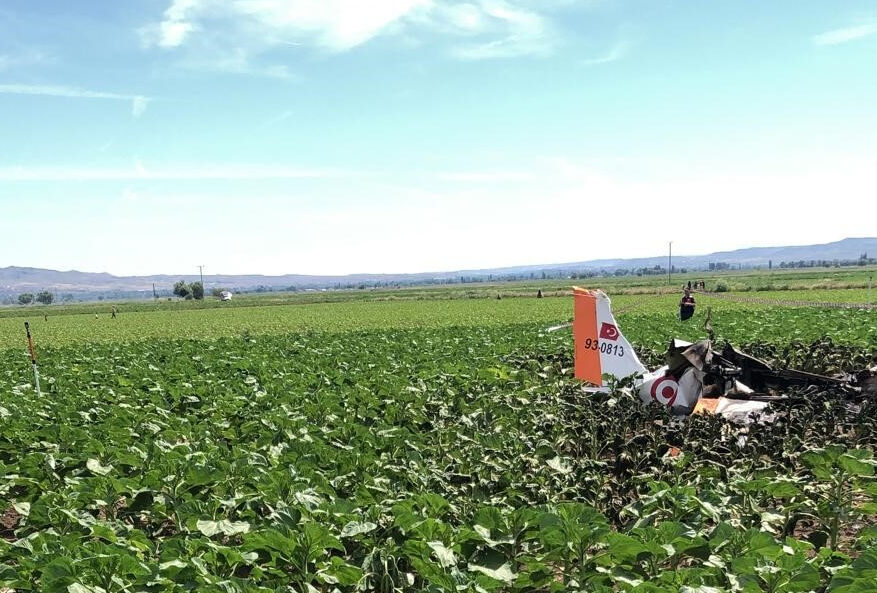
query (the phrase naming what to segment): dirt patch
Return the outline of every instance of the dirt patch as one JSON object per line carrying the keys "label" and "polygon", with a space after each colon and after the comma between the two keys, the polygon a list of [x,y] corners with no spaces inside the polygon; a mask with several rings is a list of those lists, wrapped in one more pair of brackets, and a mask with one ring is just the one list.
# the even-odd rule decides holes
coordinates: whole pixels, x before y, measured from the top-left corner
{"label": "dirt patch", "polygon": [[11,505],[3,514],[0,518],[0,525],[5,529],[12,529],[17,526],[22,516],[14,509]]}
{"label": "dirt patch", "polygon": [[[18,538],[14,535],[14,530],[18,525],[22,517],[11,505],[0,517],[0,537],[8,541],[14,541]],[[0,593],[3,593],[4,589],[0,589]]]}

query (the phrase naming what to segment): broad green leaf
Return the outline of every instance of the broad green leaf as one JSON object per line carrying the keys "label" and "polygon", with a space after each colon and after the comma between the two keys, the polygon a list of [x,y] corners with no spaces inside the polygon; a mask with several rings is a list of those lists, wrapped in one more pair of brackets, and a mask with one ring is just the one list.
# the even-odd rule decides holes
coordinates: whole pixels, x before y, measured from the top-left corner
{"label": "broad green leaf", "polygon": [[88,470],[97,475],[104,476],[108,475],[112,471],[113,467],[112,465],[103,466],[97,459],[89,458],[86,463],[86,466]]}
{"label": "broad green leaf", "polygon": [[76,574],[76,570],[72,559],[65,557],[56,557],[43,567],[41,571],[41,589],[49,593],[66,593],[68,585],[73,584]]}
{"label": "broad green leaf", "polygon": [[67,588],[67,593],[104,593],[107,591],[103,588],[98,586],[89,586],[78,583],[71,583]]}
{"label": "broad green leaf", "polygon": [[196,528],[207,537],[211,537],[220,533],[229,536],[247,533],[250,528],[250,524],[246,522],[232,522],[224,519],[219,521],[202,520],[197,521]]}
{"label": "broad green leaf", "polygon": [[870,459],[860,459],[849,454],[844,454],[839,457],[838,460],[839,465],[846,471],[855,476],[873,476],[875,472],[875,468],[874,461]]}
{"label": "broad green leaf", "polygon": [[346,563],[340,557],[332,557],[328,565],[321,570],[320,574],[323,581],[328,584],[350,587],[356,585],[362,578],[362,571],[356,567]]}
{"label": "broad green leaf", "polygon": [[508,585],[512,584],[516,580],[516,575],[512,570],[510,565],[506,563],[495,569],[488,568],[488,567],[470,563],[468,566],[469,570],[480,573]]}
{"label": "broad green leaf", "polygon": [[374,523],[370,522],[349,522],[342,530],[340,537],[344,538],[355,537],[359,535],[366,534],[376,530],[378,526]]}
{"label": "broad green leaf", "polygon": [[570,465],[563,460],[559,455],[555,457],[550,459],[546,462],[549,467],[558,473],[566,475],[571,473],[572,469]]}
{"label": "broad green leaf", "polygon": [[445,546],[442,542],[436,541],[426,542],[435,554],[441,566],[447,568],[456,565],[456,557],[453,551]]}

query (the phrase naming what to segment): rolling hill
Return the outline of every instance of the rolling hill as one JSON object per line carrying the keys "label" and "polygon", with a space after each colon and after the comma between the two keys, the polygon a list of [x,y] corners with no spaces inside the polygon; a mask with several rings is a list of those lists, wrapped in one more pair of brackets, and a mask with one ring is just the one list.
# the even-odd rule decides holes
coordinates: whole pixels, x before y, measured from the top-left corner
{"label": "rolling hill", "polygon": [[[639,258],[590,260],[562,263],[498,268],[405,274],[355,274],[343,276],[289,274],[276,276],[252,275],[205,275],[205,283],[208,288],[221,286],[236,290],[273,289],[318,289],[364,285],[399,284],[410,285],[473,279],[523,277],[544,272],[551,277],[574,273],[609,271],[666,266],[667,256],[663,255]],[[167,294],[174,282],[181,279],[191,282],[199,279],[196,275],[115,276],[110,274],[75,271],[61,271],[23,267],[0,267],[0,295],[6,296],[43,290],[75,294],[79,297],[101,295],[121,297],[152,296],[153,284],[160,294]],[[712,264],[720,263],[735,267],[767,266],[769,261],[778,266],[780,262],[822,260],[850,260],[859,258],[862,254],[877,255],[877,238],[848,238],[837,242],[815,245],[748,248],[702,255],[673,255],[674,268],[706,269]]]}

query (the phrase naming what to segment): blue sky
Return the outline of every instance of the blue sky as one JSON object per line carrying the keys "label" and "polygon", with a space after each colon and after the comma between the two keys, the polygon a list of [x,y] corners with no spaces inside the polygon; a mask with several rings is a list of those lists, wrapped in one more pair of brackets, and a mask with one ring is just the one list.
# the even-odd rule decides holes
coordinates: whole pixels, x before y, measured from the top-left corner
{"label": "blue sky", "polygon": [[702,2],[599,0],[172,0],[67,2],[4,0],[0,7],[0,263],[127,274],[189,272],[200,262],[216,273],[334,273],[444,270],[663,253],[670,239],[676,252],[692,254],[753,245],[802,244],[877,234],[877,2]]}

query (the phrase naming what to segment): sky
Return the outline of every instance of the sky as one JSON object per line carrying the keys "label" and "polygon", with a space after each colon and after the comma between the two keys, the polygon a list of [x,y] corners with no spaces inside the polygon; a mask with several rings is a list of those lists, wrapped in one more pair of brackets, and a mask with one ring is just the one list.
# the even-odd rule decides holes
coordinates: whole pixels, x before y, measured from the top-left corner
{"label": "sky", "polygon": [[437,271],[663,254],[672,240],[674,254],[698,254],[750,246],[810,244],[877,234],[877,1],[743,0],[728,2],[653,0],[170,0],[117,1],[1,0],[0,19],[0,264],[120,274],[193,273],[203,263],[206,273],[321,274]]}

